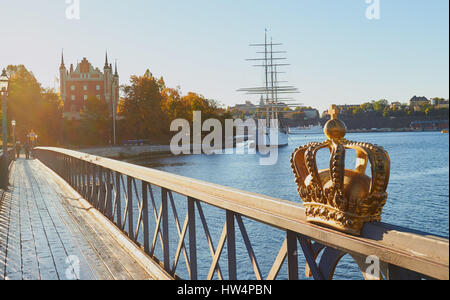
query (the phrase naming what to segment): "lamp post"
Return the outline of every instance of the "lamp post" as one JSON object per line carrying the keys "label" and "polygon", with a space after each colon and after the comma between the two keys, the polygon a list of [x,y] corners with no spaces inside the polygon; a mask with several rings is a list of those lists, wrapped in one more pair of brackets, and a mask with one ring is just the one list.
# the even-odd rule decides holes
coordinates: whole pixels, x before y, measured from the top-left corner
{"label": "lamp post", "polygon": [[[112,109],[113,125],[113,146],[116,146],[116,108],[114,103],[112,104]],[[113,102],[115,101],[111,101]]]}
{"label": "lamp post", "polygon": [[[11,122],[13,134],[12,138],[13,136],[13,142],[12,144],[14,148],[15,151],[16,147],[16,142],[15,133],[16,121],[14,120]],[[16,155],[14,155],[14,160],[16,160]]]}
{"label": "lamp post", "polygon": [[7,110],[7,102],[9,82],[9,78],[7,76],[6,71],[4,68],[0,77],[0,93],[2,101],[2,119],[3,149],[1,165],[0,184],[0,188],[6,189],[8,187],[9,183],[8,158],[8,133]]}

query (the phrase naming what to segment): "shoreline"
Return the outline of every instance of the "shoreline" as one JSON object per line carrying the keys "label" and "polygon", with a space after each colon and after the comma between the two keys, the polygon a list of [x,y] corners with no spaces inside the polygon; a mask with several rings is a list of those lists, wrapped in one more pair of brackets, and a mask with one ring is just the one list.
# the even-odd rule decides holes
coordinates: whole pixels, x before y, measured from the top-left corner
{"label": "shoreline", "polygon": [[371,129],[369,130],[365,129],[347,130],[347,133],[387,133],[406,132],[440,132],[446,129],[429,129],[431,130],[423,129],[416,129],[404,128],[400,129],[386,128],[382,128],[380,129]]}
{"label": "shoreline", "polygon": [[[141,145],[139,146],[114,146],[86,148],[76,149],[77,151],[85,153],[92,155],[104,157],[112,159],[122,160],[148,156],[149,157],[164,156],[169,155],[173,155],[171,150],[170,145]],[[190,145],[184,150],[188,150],[191,154],[195,147],[197,150],[199,146],[200,150],[202,146]]]}
{"label": "shoreline", "polygon": [[78,151],[92,155],[121,160],[141,156],[147,156],[166,155],[172,153],[169,145],[144,145],[142,146],[110,146],[102,147],[88,148],[76,149]]}
{"label": "shoreline", "polygon": [[[149,157],[172,155],[172,152],[169,145],[150,145],[130,146],[110,146],[98,147],[75,149],[74,150],[92,155],[104,157],[112,159],[122,160],[148,156]],[[418,132],[440,132],[443,130],[426,130],[400,129],[389,129],[363,130],[348,130],[347,133],[392,133],[411,132],[411,133]],[[193,147],[194,146],[190,145],[188,150],[192,151]],[[304,132],[305,134],[309,134],[308,132]]]}

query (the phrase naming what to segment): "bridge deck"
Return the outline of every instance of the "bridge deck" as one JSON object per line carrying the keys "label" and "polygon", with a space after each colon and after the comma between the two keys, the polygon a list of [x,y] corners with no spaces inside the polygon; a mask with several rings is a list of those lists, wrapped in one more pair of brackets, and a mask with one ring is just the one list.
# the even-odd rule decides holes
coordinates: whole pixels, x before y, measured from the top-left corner
{"label": "bridge deck", "polygon": [[54,174],[37,160],[27,160],[20,158],[13,164],[10,182],[11,186],[9,191],[5,192],[0,202],[0,279],[9,279],[13,280],[30,279],[55,280],[78,279],[86,280],[93,279],[152,279],[150,275],[128,254],[96,218],[80,204],[78,200],[72,198],[67,186],[60,183]]}

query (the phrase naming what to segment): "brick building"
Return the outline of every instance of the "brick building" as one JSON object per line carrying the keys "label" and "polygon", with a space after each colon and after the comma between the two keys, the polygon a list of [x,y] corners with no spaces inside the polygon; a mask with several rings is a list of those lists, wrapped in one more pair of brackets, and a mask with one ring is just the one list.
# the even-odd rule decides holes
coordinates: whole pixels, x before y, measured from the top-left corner
{"label": "brick building", "polygon": [[108,104],[110,115],[117,111],[117,107],[119,100],[119,76],[117,70],[117,63],[115,66],[115,70],[113,73],[113,67],[108,61],[108,56],[106,53],[105,64],[102,73],[99,68],[94,68],[89,61],[85,58],[74,68],[72,63],[67,71],[64,61],[64,57],[62,54],[60,70],[60,93],[64,106],[64,117],[69,120],[78,120],[81,118],[80,114],[85,108],[86,100],[91,97],[95,97],[100,101],[104,101]]}

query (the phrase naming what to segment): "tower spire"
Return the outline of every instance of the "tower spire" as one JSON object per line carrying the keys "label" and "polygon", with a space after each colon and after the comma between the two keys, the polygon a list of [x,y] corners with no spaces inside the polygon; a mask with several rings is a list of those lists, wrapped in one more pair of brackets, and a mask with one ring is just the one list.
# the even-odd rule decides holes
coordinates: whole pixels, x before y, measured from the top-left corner
{"label": "tower spire", "polygon": [[65,50],[62,50],[61,61],[61,66],[59,67],[64,68],[65,67],[64,60],[64,52],[63,51]]}
{"label": "tower spire", "polygon": [[106,50],[105,64],[105,68],[108,68],[109,67],[108,58],[108,54]]}
{"label": "tower spire", "polygon": [[116,76],[118,76],[117,65],[117,58],[115,61],[115,72],[114,76],[118,77]]}

